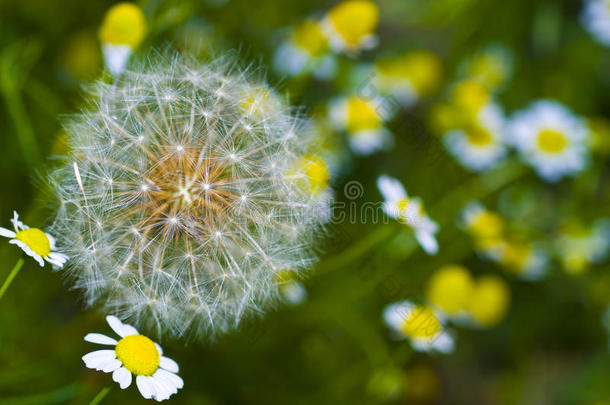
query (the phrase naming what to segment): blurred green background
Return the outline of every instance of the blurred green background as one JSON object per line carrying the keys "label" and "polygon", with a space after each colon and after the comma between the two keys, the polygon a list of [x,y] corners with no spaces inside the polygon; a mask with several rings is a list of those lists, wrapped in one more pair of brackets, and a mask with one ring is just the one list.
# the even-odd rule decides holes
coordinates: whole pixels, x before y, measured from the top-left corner
{"label": "blurred green background", "polygon": [[[167,354],[179,363],[186,387],[168,402],[190,404],[420,404],[483,405],[610,404],[610,361],[602,314],[610,300],[610,275],[607,264],[596,264],[579,276],[568,275],[554,262],[547,280],[529,284],[506,275],[497,265],[477,258],[470,240],[455,224],[461,208],[472,199],[480,199],[491,207],[507,201],[514,203],[510,225],[544,239],[563,218],[580,217],[588,221],[610,215],[609,166],[605,155],[597,158],[591,168],[577,179],[548,186],[510,157],[504,167],[476,175],[456,164],[429,128],[425,102],[401,114],[389,127],[394,129],[397,147],[391,152],[350,160],[335,180],[337,200],[344,200],[343,185],[356,178],[365,188],[359,203],[381,200],[374,181],[381,172],[399,176],[410,192],[426,200],[430,216],[441,224],[439,255],[430,257],[417,248],[411,234],[398,224],[333,224],[321,246],[322,260],[303,280],[309,295],[302,305],[276,307],[263,318],[248,320],[240,330],[211,342],[161,341]],[[45,173],[56,164],[52,156],[66,151],[62,141],[61,116],[77,112],[83,103],[82,85],[102,75],[103,62],[97,34],[104,15],[113,2],[65,0],[0,0],[0,226],[9,227],[13,209],[19,211],[26,224],[47,226],[52,217],[44,180]],[[582,116],[606,116],[610,113],[610,52],[594,42],[579,24],[581,1],[533,0],[380,0],[379,46],[358,56],[359,61],[373,60],[386,52],[429,48],[441,57],[448,83],[464,58],[489,43],[500,43],[515,54],[515,68],[512,80],[499,99],[508,112],[524,107],[533,99],[547,97],[558,99]],[[0,303],[0,404],[85,404],[111,381],[110,375],[86,369],[79,357],[95,348],[81,339],[88,332],[110,333],[101,313],[83,309],[78,293],[62,280],[62,274],[29,260]],[[286,29],[308,16],[322,14],[336,3],[313,0],[259,0],[156,0],[138,2],[148,18],[148,34],[140,49],[169,47],[194,53],[203,59],[235,48],[244,64],[270,65],[274,51],[286,36]],[[386,304],[403,299],[422,300],[426,279],[440,266],[461,262],[474,274],[503,274],[511,288],[511,306],[507,317],[499,326],[486,330],[459,329],[453,355],[415,353],[406,341],[393,341],[380,316]],[[322,82],[304,78],[286,78],[269,70],[267,79],[294,104],[313,112],[332,96],[343,94],[342,71],[357,60],[342,56],[337,81]],[[134,386],[122,392],[115,383],[104,403],[125,404],[146,403]],[[2,240],[0,244],[0,280],[4,280],[22,252]]]}

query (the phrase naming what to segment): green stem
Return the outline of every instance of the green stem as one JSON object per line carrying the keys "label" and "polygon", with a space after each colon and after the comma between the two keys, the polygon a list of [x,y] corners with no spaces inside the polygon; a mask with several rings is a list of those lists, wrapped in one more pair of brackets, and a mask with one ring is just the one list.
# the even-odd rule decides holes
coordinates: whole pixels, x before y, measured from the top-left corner
{"label": "green stem", "polygon": [[89,405],[96,405],[100,403],[109,392],[111,390],[112,386],[110,385],[105,387],[90,401]]}
{"label": "green stem", "polygon": [[15,277],[16,277],[24,263],[24,261],[21,257],[17,262],[13,268],[5,281],[0,289],[0,298],[1,300],[3,296]]}

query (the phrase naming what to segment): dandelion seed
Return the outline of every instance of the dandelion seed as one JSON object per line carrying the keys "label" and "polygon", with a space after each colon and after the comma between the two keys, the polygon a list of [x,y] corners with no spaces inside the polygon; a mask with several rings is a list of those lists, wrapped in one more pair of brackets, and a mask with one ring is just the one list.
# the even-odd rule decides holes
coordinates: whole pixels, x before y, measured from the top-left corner
{"label": "dandelion seed", "polygon": [[56,251],[56,245],[55,238],[41,230],[37,228],[31,228],[24,224],[19,219],[18,213],[14,210],[14,215],[11,221],[13,225],[13,230],[0,227],[0,236],[11,238],[10,243],[18,246],[29,256],[36,260],[43,268],[45,260],[57,268],[62,268],[69,257]]}
{"label": "dandelion seed", "polygon": [[[132,71],[127,71],[113,84],[97,83],[93,90],[97,108],[78,115],[67,125],[75,162],[50,176],[59,200],[67,201],[59,209],[53,229],[64,236],[60,243],[74,259],[70,272],[76,286],[84,291],[88,305],[101,304],[105,310],[130,319],[140,327],[153,328],[158,334],[211,336],[237,327],[244,316],[262,312],[278,298],[275,271],[287,268],[297,271],[310,266],[316,259],[313,248],[324,214],[329,211],[330,195],[322,163],[310,157],[313,148],[303,120],[294,117],[284,100],[267,86],[237,68],[227,59],[201,64],[179,55],[170,59],[155,55]],[[301,179],[307,186],[287,175],[305,161],[312,162]],[[188,72],[199,77],[198,81],[185,81]],[[103,178],[113,178],[112,184],[99,182]],[[215,94],[220,87],[223,93],[222,99]],[[126,99],[134,108],[125,110]],[[174,96],[169,100],[161,96],[170,93]]]}
{"label": "dandelion seed", "polygon": [[438,250],[438,244],[434,235],[438,232],[438,225],[427,216],[420,198],[409,198],[402,184],[398,180],[382,174],[377,181],[377,185],[384,199],[383,208],[387,215],[410,227],[414,232],[417,240],[426,253],[431,254],[436,254]]}
{"label": "dandelion seed", "polygon": [[431,309],[425,306],[415,304],[410,301],[406,300],[389,305],[384,309],[383,316],[386,325],[393,330],[399,338],[408,338],[415,350],[422,352],[437,351],[443,353],[451,353],[454,349],[454,340],[450,333],[446,331],[442,317]]}
{"label": "dandelion seed", "polygon": [[121,389],[127,389],[131,384],[134,375],[139,392],[144,398],[159,401],[169,399],[171,395],[176,394],[183,386],[183,380],[176,374],[179,370],[178,364],[173,360],[164,356],[161,346],[145,336],[140,334],[135,328],[130,325],[122,323],[119,319],[113,316],[107,316],[106,319],[109,325],[120,338],[118,341],[111,337],[97,333],[90,333],[85,336],[84,341],[104,345],[113,346],[115,350],[99,350],[88,353],[82,357],[86,367],[107,373],[112,373],[112,379],[119,384]]}

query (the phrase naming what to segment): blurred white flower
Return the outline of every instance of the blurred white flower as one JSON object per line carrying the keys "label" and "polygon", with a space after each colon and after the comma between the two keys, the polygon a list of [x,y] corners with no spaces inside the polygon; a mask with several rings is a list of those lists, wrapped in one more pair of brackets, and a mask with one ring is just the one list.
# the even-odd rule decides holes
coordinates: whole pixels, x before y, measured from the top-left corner
{"label": "blurred white flower", "polygon": [[495,44],[484,48],[465,61],[461,68],[462,75],[473,80],[479,81],[493,91],[497,91],[503,87],[511,77],[513,71],[514,57],[507,49],[499,45]]}
{"label": "blurred white flower", "polygon": [[357,96],[340,98],[330,102],[329,109],[329,115],[332,125],[338,130],[346,132],[350,148],[356,153],[362,155],[369,155],[381,150],[387,150],[393,146],[393,137],[390,131],[384,127],[384,119],[378,111],[378,99],[367,99]]}
{"label": "blurred white flower", "polygon": [[391,328],[398,338],[408,338],[414,350],[422,352],[437,351],[443,353],[451,353],[454,349],[454,340],[450,333],[445,330],[444,322],[440,314],[435,313],[431,308],[424,306],[415,304],[406,300],[388,305],[384,310],[383,315],[384,320],[387,326]]}
{"label": "blurred white flower", "polygon": [[383,174],[377,181],[377,185],[384,199],[383,208],[387,215],[410,227],[414,232],[417,240],[422,248],[429,254],[436,254],[438,250],[438,245],[435,235],[438,230],[438,225],[428,217],[424,209],[423,204],[419,198],[410,198],[400,181]]}
{"label": "blurred white flower", "polygon": [[498,263],[502,266],[509,272],[526,281],[538,281],[544,278],[548,272],[548,263],[549,259],[545,252],[534,244],[509,240],[505,238],[489,238],[480,240],[477,247],[479,253],[485,257]]}
{"label": "blurred white flower", "polygon": [[183,380],[176,374],[179,370],[178,364],[173,360],[164,356],[161,346],[145,336],[140,334],[134,327],[123,323],[117,318],[113,316],[107,316],[106,319],[109,325],[121,339],[117,340],[104,334],[90,333],[85,336],[84,341],[104,345],[113,346],[114,349],[99,350],[88,353],[82,357],[86,367],[107,373],[112,373],[112,379],[124,389],[130,386],[134,375],[136,376],[136,384],[142,396],[147,399],[153,399],[157,401],[164,401],[183,387]]}
{"label": "blurred white flower", "polygon": [[12,221],[14,231],[0,226],[0,236],[11,238],[10,243],[18,246],[29,256],[33,258],[43,267],[45,260],[54,266],[52,267],[61,268],[69,258],[65,255],[56,251],[56,245],[55,238],[41,230],[37,228],[31,228],[20,221],[18,213],[14,210],[14,215]]}
{"label": "blurred white flower", "polygon": [[524,110],[516,112],[509,122],[507,133],[507,141],[519,151],[522,158],[531,165],[544,180],[551,182],[556,182],[564,176],[573,175],[580,172],[587,166],[589,156],[587,146],[587,139],[589,132],[583,120],[575,115],[568,109],[559,103],[548,100],[535,101],[531,106]]}
{"label": "blurred white flower", "polygon": [[322,26],[329,39],[331,47],[338,52],[344,52],[350,54],[354,54],[362,50],[372,49],[376,46],[378,41],[375,32],[377,28],[379,17],[379,11],[375,2],[368,0],[346,0],[333,7],[326,15],[322,21]]}
{"label": "blurred white flower", "polygon": [[59,242],[73,258],[70,275],[85,293],[88,305],[97,304],[144,327],[155,327],[158,334],[211,336],[237,327],[245,314],[261,313],[278,299],[275,271],[286,268],[302,270],[316,261],[313,246],[329,210],[328,173],[320,161],[303,166],[303,161],[313,148],[303,121],[293,116],[290,106],[264,83],[246,75],[227,58],[204,64],[176,55],[171,58],[152,56],[110,84],[98,82],[93,89],[94,108],[74,117],[67,127],[73,158],[50,178],[61,204],[53,227],[62,237]]}
{"label": "blurred white flower", "polygon": [[504,145],[504,132],[505,120],[500,106],[495,103],[488,103],[477,112],[475,121],[470,123],[463,128],[455,129],[444,135],[444,142],[449,152],[464,166],[474,171],[480,171],[487,170],[496,166],[501,162],[506,155],[507,151]]}
{"label": "blurred white flower", "polygon": [[581,17],[581,19],[585,27],[595,38],[598,42],[605,46],[610,46],[610,0],[586,0],[584,8]]}
{"label": "blurred white flower", "polygon": [[593,223],[591,227],[586,227],[578,223],[570,223],[562,227],[558,238],[556,242],[556,251],[566,271],[573,274],[583,273],[590,264],[598,263],[607,257],[610,247],[610,220],[606,219],[599,219]]}

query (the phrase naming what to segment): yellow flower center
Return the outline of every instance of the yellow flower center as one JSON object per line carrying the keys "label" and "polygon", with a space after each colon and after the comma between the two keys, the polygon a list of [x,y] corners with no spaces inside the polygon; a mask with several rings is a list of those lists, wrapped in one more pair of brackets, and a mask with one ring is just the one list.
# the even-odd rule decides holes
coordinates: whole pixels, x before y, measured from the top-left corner
{"label": "yellow flower center", "polygon": [[336,6],[328,12],[328,17],[335,30],[348,45],[356,46],[360,44],[363,38],[373,33],[376,29],[379,18],[379,12],[375,3],[367,0],[348,0]]}
{"label": "yellow flower center", "polygon": [[423,306],[416,306],[401,327],[404,334],[412,338],[431,338],[435,336],[440,332],[442,327],[440,322],[431,309]]}
{"label": "yellow flower center", "polygon": [[473,289],[473,281],[467,269],[461,266],[450,265],[442,268],[437,271],[430,280],[428,286],[427,297],[429,302],[449,314],[454,315],[466,309],[466,305]]}
{"label": "yellow flower center", "polygon": [[115,348],[115,352],[117,359],[121,361],[124,367],[135,375],[149,376],[153,375],[159,366],[160,354],[153,341],[147,337],[142,335],[131,335],[119,340]]}
{"label": "yellow flower center", "polygon": [[566,147],[568,143],[566,137],[561,132],[554,130],[548,129],[544,129],[539,132],[537,140],[538,145],[541,150],[547,153],[556,154],[562,152]]}
{"label": "yellow flower center", "polygon": [[484,105],[490,100],[489,90],[484,85],[479,82],[473,81],[463,81],[455,86],[453,90],[453,97],[456,105],[463,109],[468,113],[473,114],[477,112]]}
{"label": "yellow flower center", "polygon": [[378,114],[370,103],[358,97],[353,97],[348,100],[347,111],[347,128],[349,132],[357,132],[363,130],[367,130],[379,128],[381,125],[381,120]]}
{"label": "yellow flower center", "polygon": [[468,69],[471,76],[482,80],[489,86],[493,88],[498,86],[503,82],[506,75],[506,70],[504,64],[501,59],[493,55],[480,55],[473,60]]}
{"label": "yellow flower center", "polygon": [[516,243],[507,243],[505,247],[501,261],[506,267],[519,273],[519,272],[523,271],[533,252],[532,248],[529,246]]}
{"label": "yellow flower center", "polygon": [[144,38],[146,31],[146,19],[141,9],[134,4],[125,2],[116,5],[109,9],[104,18],[99,34],[102,42],[118,45],[127,45],[133,48],[137,47]]}
{"label": "yellow flower center", "polygon": [[478,281],[469,303],[469,312],[473,319],[483,326],[490,327],[497,325],[505,316],[509,306],[510,298],[510,291],[507,285],[501,278],[494,276],[482,276]]}
{"label": "yellow flower center", "polygon": [[327,166],[321,158],[313,155],[307,155],[302,160],[299,167],[301,172],[305,175],[306,181],[301,185],[304,189],[314,195],[327,188],[329,184],[330,174]]}
{"label": "yellow flower center", "polygon": [[16,232],[16,239],[21,241],[27,245],[32,251],[44,258],[51,253],[51,249],[49,240],[47,236],[44,232],[39,229],[35,228],[30,228]]}
{"label": "yellow flower center", "polygon": [[479,125],[474,125],[465,130],[466,137],[471,144],[481,147],[489,145],[493,142],[493,138],[491,132],[484,128]]}
{"label": "yellow flower center", "polygon": [[487,211],[482,211],[476,215],[476,216],[468,225],[469,231],[475,236],[481,238],[492,238],[499,237],[502,233],[505,226],[505,221],[501,216],[493,212]]}
{"label": "yellow flower center", "polygon": [[302,49],[307,51],[311,56],[316,57],[325,53],[328,49],[328,41],[319,24],[314,21],[305,21],[297,25],[296,25],[292,33],[292,39],[295,44]]}

